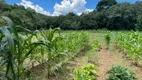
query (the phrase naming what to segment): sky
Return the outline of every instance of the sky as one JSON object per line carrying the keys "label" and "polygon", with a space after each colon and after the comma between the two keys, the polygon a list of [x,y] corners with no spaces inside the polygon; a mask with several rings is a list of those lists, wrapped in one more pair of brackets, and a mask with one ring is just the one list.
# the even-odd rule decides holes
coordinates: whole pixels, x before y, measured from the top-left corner
{"label": "sky", "polygon": [[[92,12],[95,8],[96,10],[96,7],[97,3],[101,0],[6,0],[6,4],[7,3],[11,5],[15,4],[22,5],[26,8],[30,7],[30,8],[34,9],[37,13],[39,13],[49,16],[57,16],[67,14],[69,12],[73,12],[77,14],[78,15],[82,14],[84,12],[89,13],[87,12]],[[133,3],[136,1],[139,1],[137,0],[118,0],[116,1],[120,3],[125,1]],[[138,0],[141,1],[142,1],[142,0]]]}

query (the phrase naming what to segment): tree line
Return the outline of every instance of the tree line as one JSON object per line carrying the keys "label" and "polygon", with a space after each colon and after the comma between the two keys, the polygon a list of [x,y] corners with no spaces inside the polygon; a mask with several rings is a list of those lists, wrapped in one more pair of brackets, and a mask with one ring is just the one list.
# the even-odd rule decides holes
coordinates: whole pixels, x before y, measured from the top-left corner
{"label": "tree line", "polygon": [[[20,25],[29,29],[34,30],[43,28],[45,29],[49,29],[50,27],[54,28],[59,27],[63,30],[84,30],[97,29],[101,29],[118,30],[142,30],[142,1],[137,1],[134,3],[133,4],[128,2],[118,3],[117,4],[116,0],[100,0],[97,5],[95,10],[93,12],[87,13],[83,13],[79,16],[72,12],[69,12],[69,13],[65,15],[55,16],[46,16],[42,14],[36,12],[30,8],[25,9],[25,7],[17,4],[11,5],[6,4],[4,0],[1,0],[0,3],[0,16],[7,16],[11,18],[14,22],[16,25]],[[0,24],[4,23],[3,22],[0,18]]]}

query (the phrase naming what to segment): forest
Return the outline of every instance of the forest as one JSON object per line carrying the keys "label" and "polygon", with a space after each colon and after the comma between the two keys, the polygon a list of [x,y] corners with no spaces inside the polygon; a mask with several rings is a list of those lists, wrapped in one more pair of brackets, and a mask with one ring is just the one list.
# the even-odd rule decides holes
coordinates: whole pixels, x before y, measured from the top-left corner
{"label": "forest", "polygon": [[[97,4],[96,8],[93,12],[87,13],[83,13],[80,15],[78,15],[72,12],[69,12],[69,13],[65,15],[55,16],[46,16],[42,14],[36,12],[30,8],[26,8],[23,6],[16,4],[10,5],[6,4],[4,0],[1,0],[0,3],[0,16],[7,16],[13,20],[13,21],[16,25],[20,25],[26,28],[33,30],[42,29],[40,28],[49,29],[51,26],[51,28],[55,28],[59,27],[63,30],[95,30],[99,29],[118,30],[142,30],[142,1],[137,1],[134,3],[125,2],[119,3],[115,1],[117,0],[102,0]],[[4,23],[2,19],[0,19],[0,23]]]}

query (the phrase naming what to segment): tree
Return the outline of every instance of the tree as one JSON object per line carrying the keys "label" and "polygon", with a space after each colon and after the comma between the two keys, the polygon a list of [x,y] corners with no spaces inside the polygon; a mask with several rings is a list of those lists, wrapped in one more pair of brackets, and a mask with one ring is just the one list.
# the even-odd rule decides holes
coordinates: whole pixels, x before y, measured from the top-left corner
{"label": "tree", "polygon": [[5,3],[5,0],[0,0],[0,2]]}
{"label": "tree", "polygon": [[108,9],[109,7],[114,5],[117,4],[116,0],[102,0],[98,2],[97,7],[96,7],[98,11],[101,11],[105,9]]}
{"label": "tree", "polygon": [[135,27],[136,19],[136,15],[134,6],[127,2],[123,3],[121,3],[111,7],[106,11],[107,19],[108,17],[107,24],[107,28],[113,30],[125,30],[123,29],[127,30],[125,29],[129,30],[133,29],[134,31]]}
{"label": "tree", "polygon": [[142,1],[136,1],[136,3],[134,5],[136,11],[134,11],[138,14],[136,15],[142,14]]}
{"label": "tree", "polygon": [[137,17],[136,30],[138,30],[142,31],[142,14]]}
{"label": "tree", "polygon": [[11,6],[8,5],[3,2],[0,1],[0,10],[5,11],[10,11],[11,10]]}
{"label": "tree", "polygon": [[[0,16],[7,16],[11,18],[14,22],[16,25],[20,25],[29,29],[33,29],[33,30],[42,28],[47,29],[52,25],[52,28],[60,27],[61,29],[66,30],[78,30],[85,29],[83,30],[92,29],[100,29],[105,28],[111,30],[134,30],[136,29],[136,25],[135,25],[137,22],[137,28],[138,30],[139,21],[137,18],[138,15],[142,14],[142,1],[137,1],[134,4],[126,2],[120,3],[117,4],[116,0],[100,0],[97,5],[97,10],[92,11],[94,12],[87,13],[83,13],[79,16],[72,12],[67,13],[69,14],[58,16],[48,16],[38,13],[36,13],[36,11],[30,8],[25,8],[24,6],[16,5],[18,4],[10,5],[0,2]],[[0,1],[4,1],[5,0],[0,0]]]}
{"label": "tree", "polygon": [[92,12],[88,14],[82,14],[80,17],[80,28],[82,29],[86,29],[84,30],[89,29],[97,29],[98,27],[97,18],[98,20],[98,16],[97,13],[99,12],[94,12],[96,11]]}

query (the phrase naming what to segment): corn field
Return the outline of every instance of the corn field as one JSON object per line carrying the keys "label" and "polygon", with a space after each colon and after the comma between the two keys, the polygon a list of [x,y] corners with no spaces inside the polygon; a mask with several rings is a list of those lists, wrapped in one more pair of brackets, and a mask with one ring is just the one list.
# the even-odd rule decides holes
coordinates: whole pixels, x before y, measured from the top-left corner
{"label": "corn field", "polygon": [[116,39],[115,37],[117,46],[123,50],[127,57],[135,61],[136,63],[137,64],[142,66],[142,38],[138,32],[130,31],[132,32],[124,33],[120,32],[118,33]]}
{"label": "corn field", "polygon": [[30,67],[31,69],[36,61],[36,65],[39,65],[44,63],[46,67],[45,70],[47,70],[47,74],[50,75],[55,70],[63,64],[73,57],[87,44],[89,39],[88,35],[89,34],[85,32],[77,33],[72,33],[64,35],[61,34],[59,28],[51,29],[50,29],[47,31],[43,30],[37,31],[31,31],[20,26],[15,26],[13,22],[7,17],[3,17],[4,20],[6,21],[7,25],[0,27],[0,61],[0,79],[5,80],[5,79],[10,80],[22,80],[29,79],[31,78],[31,74]]}

